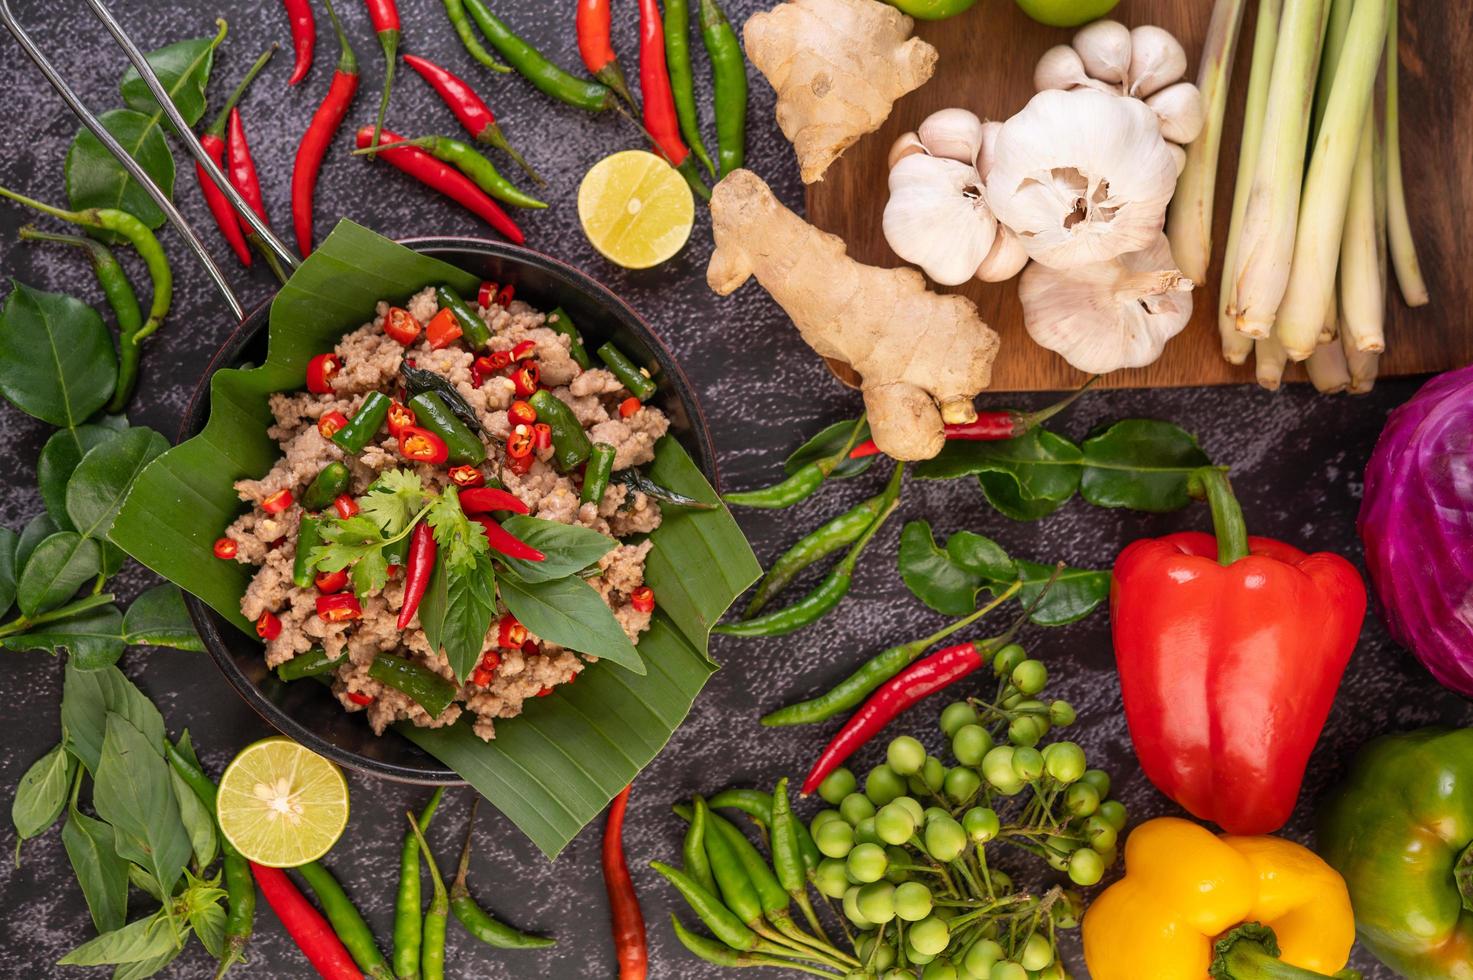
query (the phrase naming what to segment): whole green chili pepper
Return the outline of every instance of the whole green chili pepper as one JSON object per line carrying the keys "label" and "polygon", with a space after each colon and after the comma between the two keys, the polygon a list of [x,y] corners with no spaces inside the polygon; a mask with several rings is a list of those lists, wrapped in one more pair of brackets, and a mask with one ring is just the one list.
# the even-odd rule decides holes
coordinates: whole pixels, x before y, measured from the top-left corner
{"label": "whole green chili pepper", "polygon": [[699,958],[718,966],[735,968],[748,967],[772,967],[799,971],[822,977],[836,977],[832,971],[803,963],[755,952],[739,952],[721,943],[692,932],[684,926],[673,912],[670,919],[677,938],[686,949]]}
{"label": "whole green chili pepper", "polygon": [[481,908],[470,895],[466,881],[469,863],[476,810],[479,802],[478,797],[472,806],[471,815],[456,877],[449,888],[450,908],[456,918],[471,936],[495,948],[504,949],[533,949],[551,947],[557,942],[554,938],[523,933],[495,919]]}
{"label": "whole green chili pepper", "polygon": [[309,512],[320,511],[331,505],[336,498],[347,491],[350,481],[349,469],[340,461],[331,461],[323,467],[304,493],[301,501],[303,508]]}
{"label": "whole green chili pepper", "polygon": [[[400,878],[395,905],[392,958],[394,973],[399,980],[412,980],[419,977],[422,931],[421,879],[419,839],[411,832],[407,832],[401,846]],[[442,799],[445,787],[437,787],[419,818],[419,824],[427,829]]]}
{"label": "whole green chili pepper", "polygon": [[552,436],[554,462],[561,471],[568,472],[590,457],[593,448],[581,424],[568,406],[547,390],[539,390],[530,399],[539,421],[550,425]]}
{"label": "whole green chili pepper", "polygon": [[121,265],[110,249],[100,241],[89,237],[45,232],[26,224],[18,231],[21,240],[66,244],[83,249],[87,254],[97,280],[118,322],[120,336],[134,334],[142,327],[143,317],[136,294]]}
{"label": "whole green chili pepper", "polygon": [[[732,823],[714,812],[709,815],[707,826],[707,841],[708,857],[712,853],[710,838],[718,835],[744,872],[757,896],[763,913],[767,919],[775,924],[787,917],[791,898],[774,873],[772,868],[746,836]],[[713,874],[717,864],[713,858]]]}
{"label": "whole green chili pepper", "polygon": [[818,937],[828,940],[826,934],[807,896],[807,864],[805,860],[799,830],[801,823],[792,813],[788,789],[788,779],[784,776],[776,784],[772,798],[771,815],[771,849],[773,869],[779,883],[799,907],[808,923]]}
{"label": "whole green chili pepper", "polygon": [[366,396],[360,407],[343,427],[333,434],[331,441],[347,452],[358,455],[378,433],[384,424],[392,401],[383,392],[373,391]]}
{"label": "whole green chili pepper", "polygon": [[493,14],[485,0],[463,0],[465,7],[485,38],[513,68],[546,95],[571,106],[595,112],[618,107],[616,94],[608,86],[574,76],[551,62],[537,49],[513,32]]}
{"label": "whole green chili pepper", "polygon": [[758,585],[756,592],[744,611],[743,618],[749,619],[762,609],[770,598],[777,594],[805,569],[836,551],[846,548],[855,542],[873,522],[883,498],[883,494],[875,496],[822,525],[798,541],[774,562]]}
{"label": "whole green chili pepper", "polygon": [[395,980],[389,963],[378,949],[370,928],[334,876],[315,860],[295,868],[318,899],[318,904],[338,937],[363,973],[374,980]]}
{"label": "whole green chili pepper", "polygon": [[762,940],[730,909],[725,906],[719,898],[686,874],[662,862],[652,861],[650,866],[664,877],[679,891],[696,914],[718,939],[729,947],[741,951],[751,951],[763,946]]}
{"label": "whole green chili pepper", "polygon": [[426,667],[385,653],[378,653],[368,669],[369,676],[407,696],[418,704],[433,718],[438,718],[454,700],[457,690],[456,686]]}
{"label": "whole green chili pepper", "polygon": [[621,350],[610,341],[597,348],[597,355],[611,373],[641,402],[646,401],[656,393],[657,387],[654,381],[646,374]]}
{"label": "whole green chili pepper", "polygon": [[568,337],[570,341],[570,355],[582,370],[589,370],[592,366],[592,362],[579,332],[570,317],[562,307],[556,307],[545,319],[544,326]]}
{"label": "whole green chili pepper", "polygon": [[280,680],[288,682],[310,677],[322,676],[332,672],[345,660],[346,652],[341,653],[336,657],[330,657],[321,647],[315,647],[278,665],[275,670]]}
{"label": "whole green chili pepper", "polygon": [[511,67],[496,60],[484,47],[475,35],[474,30],[465,10],[462,0],[443,0],[443,6],[454,30],[466,51],[477,61],[494,72],[507,73],[512,71]]}
{"label": "whole green chili pepper", "polygon": [[737,636],[771,636],[784,635],[811,624],[834,609],[848,592],[859,555],[898,505],[899,478],[904,468],[898,465],[886,495],[886,503],[871,525],[815,589],[795,604],[751,619],[715,627],[713,632]]}
{"label": "whole green chili pepper", "polygon": [[299,522],[293,566],[293,582],[298,588],[306,589],[313,587],[315,576],[314,568],[310,558],[311,550],[321,544],[321,530],[319,520],[304,514]]}
{"label": "whole green chili pepper", "polygon": [[455,317],[464,337],[473,349],[483,349],[490,341],[490,329],[472,307],[462,299],[454,289],[446,285],[436,287],[436,298],[440,307],[449,309]]}
{"label": "whole green chili pepper", "polygon": [[599,503],[608,487],[614,460],[617,454],[615,447],[606,443],[594,443],[586,471],[580,497],[580,503]]}
{"label": "whole green chili pepper", "polygon": [[414,396],[408,403],[408,407],[414,411],[418,426],[430,431],[445,442],[448,452],[448,463],[452,465],[479,465],[487,458],[487,449],[483,441],[454,414],[437,393],[426,391]]}
{"label": "whole green chili pepper", "polygon": [[704,799],[699,794],[694,798],[692,816],[682,846],[682,856],[685,873],[708,891],[715,892],[717,887],[704,846],[708,811]]}
{"label": "whole green chili pepper", "polygon": [[[472,145],[447,136],[431,135],[354,150],[352,155],[364,155],[398,147],[412,146],[420,148],[434,157],[457,168],[489,195],[513,206],[534,209],[546,209],[546,203],[522,191],[500,174],[493,164]],[[482,341],[475,346],[485,346]]]}
{"label": "whole green chili pepper", "polygon": [[[774,799],[764,791],[755,789],[726,789],[713,796],[707,804],[712,807],[737,810],[752,818],[759,828],[765,830],[772,823]],[[794,821],[800,849],[805,865],[810,872],[816,869],[822,857],[807,828],[802,821]],[[686,816],[677,809],[678,815]]]}
{"label": "whole green chili pepper", "polygon": [[433,895],[423,918],[420,965],[422,980],[444,980],[444,967],[446,932],[448,923],[449,903],[446,888],[433,855],[413,814],[406,812],[406,817],[430,871],[433,885]]}
{"label": "whole green chili pepper", "polygon": [[862,415],[855,423],[846,442],[833,454],[803,465],[782,481],[768,487],[750,491],[723,494],[722,499],[730,505],[762,509],[780,509],[795,505],[812,495],[838,466],[844,462],[866,424],[866,416]]}
{"label": "whole green chili pepper", "polygon": [[723,835],[716,830],[714,812],[709,812],[704,840],[709,863],[721,897],[728,908],[744,922],[759,932],[764,909],[761,896],[741,860]]}
{"label": "whole green chili pepper", "polygon": [[666,0],[664,7],[664,33],[667,65],[680,129],[690,149],[714,177],[716,169],[702,141],[696,104],[689,46],[689,11],[688,0]]}
{"label": "whole green chili pepper", "polygon": [[739,42],[725,14],[715,0],[701,0],[700,23],[703,39],[713,67],[714,100],[718,139],[718,155],[722,177],[743,166],[744,158],[748,96],[745,57]]}
{"label": "whole green chili pepper", "polygon": [[149,272],[153,290],[148,319],[133,332],[119,334],[119,368],[116,386],[106,409],[110,413],[121,412],[130,398],[136,384],[141,342],[157,330],[168,312],[172,299],[172,271],[162,248],[151,230],[130,213],[110,208],[91,208],[80,211],[63,210],[1,187],[0,195],[70,223],[98,231],[119,235],[135,248]]}

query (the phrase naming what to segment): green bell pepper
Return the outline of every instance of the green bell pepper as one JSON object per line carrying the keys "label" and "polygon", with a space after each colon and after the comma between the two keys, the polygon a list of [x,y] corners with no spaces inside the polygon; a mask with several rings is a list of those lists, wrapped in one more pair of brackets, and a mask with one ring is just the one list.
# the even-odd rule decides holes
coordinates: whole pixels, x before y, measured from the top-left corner
{"label": "green bell pepper", "polygon": [[1318,842],[1321,855],[1344,876],[1349,889],[1360,939],[1380,961],[1411,980],[1473,980],[1473,729],[1433,728],[1376,738],[1361,750],[1347,778],[1320,811]]}

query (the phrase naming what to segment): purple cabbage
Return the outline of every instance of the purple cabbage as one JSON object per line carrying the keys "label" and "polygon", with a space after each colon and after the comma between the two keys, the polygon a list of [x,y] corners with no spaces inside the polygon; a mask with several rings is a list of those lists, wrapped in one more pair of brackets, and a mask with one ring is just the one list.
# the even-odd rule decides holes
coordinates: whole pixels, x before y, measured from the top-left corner
{"label": "purple cabbage", "polygon": [[1473,698],[1473,369],[1472,365],[1438,376],[1424,386],[1409,402],[1392,412],[1367,467],[1364,499],[1358,522],[1370,573],[1385,621],[1395,639],[1409,648],[1443,686]]}

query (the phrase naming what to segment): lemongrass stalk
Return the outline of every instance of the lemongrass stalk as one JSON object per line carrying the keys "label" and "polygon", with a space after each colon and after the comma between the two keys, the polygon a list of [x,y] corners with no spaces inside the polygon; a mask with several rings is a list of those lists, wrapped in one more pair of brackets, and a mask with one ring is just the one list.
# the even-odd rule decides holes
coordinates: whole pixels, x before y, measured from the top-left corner
{"label": "lemongrass stalk", "polygon": [[1365,117],[1370,107],[1385,40],[1386,0],[1355,0],[1355,6],[1304,184],[1288,284],[1275,321],[1275,334],[1291,360],[1304,360],[1315,350],[1335,280],[1351,182]]}
{"label": "lemongrass stalk", "polygon": [[[1351,394],[1367,394],[1373,390],[1379,367],[1380,354],[1363,352],[1349,349],[1344,350],[1350,377],[1350,381],[1346,391]],[[1344,349],[1346,342],[1345,335],[1342,335],[1341,342]]]}
{"label": "lemongrass stalk", "polygon": [[1186,163],[1179,177],[1170,207],[1166,230],[1174,260],[1186,277],[1198,283],[1205,281],[1211,256],[1213,212],[1219,156],[1233,64],[1242,22],[1245,0],[1216,0],[1209,25],[1196,84],[1206,113],[1201,135],[1186,148]]}
{"label": "lemongrass stalk", "polygon": [[1388,201],[1388,227],[1391,259],[1402,295],[1407,305],[1414,307],[1428,303],[1430,297],[1420,266],[1409,220],[1403,181],[1399,137],[1399,84],[1398,19],[1397,0],[1389,0],[1386,53],[1385,102],[1386,189]]}
{"label": "lemongrass stalk", "polygon": [[1338,302],[1338,290],[1332,290],[1330,301],[1327,307],[1326,315],[1320,331],[1319,343],[1324,344],[1338,338],[1340,331],[1340,316]]}
{"label": "lemongrass stalk", "polygon": [[1272,336],[1254,341],[1255,364],[1256,380],[1261,387],[1271,391],[1279,390],[1287,362],[1286,354],[1276,338]]}
{"label": "lemongrass stalk", "polygon": [[1314,107],[1311,121],[1310,142],[1312,146],[1319,131],[1328,102],[1334,78],[1356,0],[1331,0],[1327,5],[1320,65],[1316,86]]}
{"label": "lemongrass stalk", "polygon": [[1238,332],[1232,310],[1236,293],[1236,257],[1262,136],[1265,109],[1267,102],[1283,0],[1259,0],[1243,126],[1240,138],[1240,149],[1219,299],[1219,326],[1224,359],[1235,365],[1242,365],[1253,348],[1251,337]]}
{"label": "lemongrass stalk", "polygon": [[1309,379],[1321,394],[1333,394],[1343,392],[1349,387],[1351,380],[1343,345],[1337,341],[1319,344],[1305,363]]}
{"label": "lemongrass stalk", "polygon": [[1378,353],[1384,350],[1385,298],[1382,287],[1382,246],[1376,218],[1376,179],[1374,155],[1374,109],[1366,113],[1356,158],[1340,250],[1340,321],[1347,348],[1368,353]]}
{"label": "lemongrass stalk", "polygon": [[1230,308],[1237,330],[1256,339],[1268,338],[1287,285],[1299,213],[1307,136],[1322,27],[1323,0],[1286,0],[1279,29],[1261,139],[1235,261],[1235,294]]}

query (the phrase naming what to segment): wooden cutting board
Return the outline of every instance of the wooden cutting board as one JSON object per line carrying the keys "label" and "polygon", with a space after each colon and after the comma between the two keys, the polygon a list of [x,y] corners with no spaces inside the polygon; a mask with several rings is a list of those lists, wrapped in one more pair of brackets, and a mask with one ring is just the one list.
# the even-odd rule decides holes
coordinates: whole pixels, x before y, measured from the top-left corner
{"label": "wooden cutting board", "polygon": [[[1382,377],[1440,371],[1473,362],[1473,244],[1473,97],[1473,35],[1461,3],[1410,2],[1401,4],[1401,127],[1405,178],[1415,238],[1433,302],[1416,310],[1404,306],[1394,287],[1387,323],[1388,352],[1381,360]],[[939,108],[961,105],[988,119],[1007,119],[1033,96],[1032,69],[1044,50],[1069,40],[1073,32],[1045,27],[1029,19],[1009,0],[985,0],[966,13],[941,22],[918,22],[917,33],[941,52],[936,73],[928,83],[899,102],[884,126],[849,149],[807,193],[808,218],[819,227],[841,235],[857,260],[886,267],[902,265],[883,239],[881,217],[886,201],[886,155],[893,140]],[[1108,375],[1104,384],[1124,387],[1181,386],[1252,381],[1252,364],[1235,368],[1221,358],[1216,322],[1217,293],[1235,173],[1256,1],[1248,0],[1219,170],[1214,227],[1214,261],[1206,283],[1196,292],[1193,319],[1153,366]],[[975,300],[985,320],[1002,335],[1002,348],[994,369],[994,390],[1055,390],[1076,386],[1083,376],[1026,336],[1015,281],[1003,284],[972,283],[953,289]],[[1129,26],[1157,24],[1175,33],[1189,52],[1188,79],[1195,80],[1212,0],[1124,0],[1111,15]],[[1295,366],[1289,378],[1304,380],[1302,367]]]}

